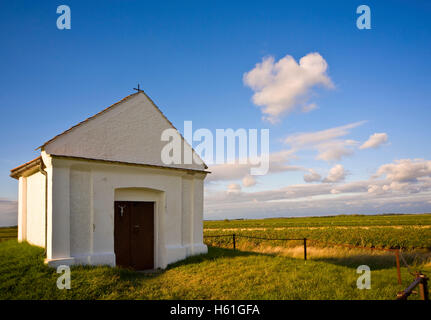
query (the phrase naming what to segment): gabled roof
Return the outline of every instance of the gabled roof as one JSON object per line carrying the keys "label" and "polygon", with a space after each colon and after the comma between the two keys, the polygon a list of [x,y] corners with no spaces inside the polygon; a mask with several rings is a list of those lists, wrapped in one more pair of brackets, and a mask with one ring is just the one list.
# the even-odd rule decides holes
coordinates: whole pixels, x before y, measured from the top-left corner
{"label": "gabled roof", "polygon": [[17,167],[11,170],[10,176],[13,178],[18,179],[23,173],[31,170],[34,171],[36,167],[40,166],[42,163],[42,161],[41,156],[38,157]]}
{"label": "gabled roof", "polygon": [[108,107],[96,114],[86,119],[57,135],[51,139],[47,141],[36,149],[44,150],[45,147],[53,141],[62,136],[66,134],[76,128],[92,120],[114,108],[122,103],[139,94],[144,94],[145,96],[155,108],[170,125],[170,126],[176,130],[181,137],[184,142],[185,143],[190,146],[190,147],[203,163],[205,169],[209,168],[200,157],[184,138],[180,132],[176,128],[172,123],[163,113],[157,106],[153,101],[144,91],[141,90],[137,92],[127,96],[121,100]]}

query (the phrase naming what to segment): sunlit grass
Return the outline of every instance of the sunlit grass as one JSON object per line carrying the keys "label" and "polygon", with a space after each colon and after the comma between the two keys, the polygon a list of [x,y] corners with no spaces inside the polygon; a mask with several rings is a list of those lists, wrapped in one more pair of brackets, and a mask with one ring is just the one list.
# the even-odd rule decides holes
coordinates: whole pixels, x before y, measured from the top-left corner
{"label": "sunlit grass", "polygon": [[[417,215],[342,216],[330,217],[221,221],[205,221],[203,234],[246,234],[267,237],[279,237],[308,238],[307,261],[303,261],[303,250],[302,241],[265,241],[236,238],[236,251],[232,250],[232,238],[206,238],[206,243],[225,248],[209,247],[209,254],[192,257],[171,265],[167,269],[149,273],[136,272],[120,268],[80,266],[72,267],[72,290],[59,290],[56,285],[58,274],[43,263],[44,250],[16,240],[17,228],[0,228],[0,299],[395,299],[397,292],[406,288],[413,279],[406,267],[402,267],[402,285],[398,284],[393,252],[364,249],[350,249],[328,245],[329,242],[342,243],[381,248],[404,247],[403,254],[413,271],[420,270],[431,275],[430,251],[431,243],[431,214]],[[371,290],[360,290],[356,288],[357,267],[364,264],[371,268]],[[416,294],[409,299],[419,299]]]}
{"label": "sunlit grass", "polygon": [[[166,270],[148,274],[118,268],[78,266],[71,269],[72,290],[60,290],[56,287],[57,271],[43,264],[43,249],[10,240],[0,243],[0,299],[394,299],[398,291],[404,289],[412,279],[404,267],[402,271],[403,285],[397,285],[396,270],[392,262],[368,260],[364,259],[360,264],[368,264],[372,271],[372,288],[368,290],[359,290],[356,286],[357,275],[356,270],[358,262],[347,259],[333,259],[323,257],[305,262],[299,258],[293,258],[273,253],[260,253],[209,247],[209,254],[192,257],[169,266]],[[422,269],[430,272],[430,267]]]}

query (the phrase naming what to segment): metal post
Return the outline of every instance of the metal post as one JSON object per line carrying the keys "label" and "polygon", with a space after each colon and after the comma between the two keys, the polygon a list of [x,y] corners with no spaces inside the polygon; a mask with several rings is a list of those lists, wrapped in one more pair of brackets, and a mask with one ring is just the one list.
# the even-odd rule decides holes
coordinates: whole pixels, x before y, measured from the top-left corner
{"label": "metal post", "polygon": [[405,290],[398,293],[397,296],[397,300],[407,300],[407,298],[411,295],[414,288],[421,282],[421,278],[417,277]]}
{"label": "metal post", "polygon": [[306,262],[307,258],[307,249],[306,242],[306,238],[303,239],[304,243],[304,259]]}
{"label": "metal post", "polygon": [[421,283],[420,281],[419,286],[420,295],[422,299],[423,300],[429,300],[428,285],[427,280],[428,282],[428,278],[423,274],[420,274],[417,276],[421,278]]}
{"label": "metal post", "polygon": [[397,270],[398,284],[402,284],[401,275],[400,267],[399,254],[399,250],[398,248],[395,252],[396,262]]}
{"label": "metal post", "polygon": [[234,233],[233,236],[233,250],[236,250],[236,237]]}

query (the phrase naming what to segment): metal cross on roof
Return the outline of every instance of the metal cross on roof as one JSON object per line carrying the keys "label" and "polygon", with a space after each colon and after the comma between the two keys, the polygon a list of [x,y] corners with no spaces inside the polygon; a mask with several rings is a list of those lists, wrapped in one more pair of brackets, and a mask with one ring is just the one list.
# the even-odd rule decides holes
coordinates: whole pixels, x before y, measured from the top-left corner
{"label": "metal cross on roof", "polygon": [[138,92],[142,92],[144,91],[140,89],[140,86],[138,82],[137,88],[132,88]]}

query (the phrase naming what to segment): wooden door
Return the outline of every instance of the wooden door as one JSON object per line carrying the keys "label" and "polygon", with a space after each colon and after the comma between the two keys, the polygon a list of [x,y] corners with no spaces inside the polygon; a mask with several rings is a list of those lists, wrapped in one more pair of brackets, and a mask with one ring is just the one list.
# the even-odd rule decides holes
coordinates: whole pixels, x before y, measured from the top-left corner
{"label": "wooden door", "polygon": [[117,266],[130,267],[137,270],[154,269],[154,202],[145,202],[115,201],[114,243],[114,247],[116,258],[116,262]]}

